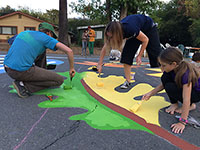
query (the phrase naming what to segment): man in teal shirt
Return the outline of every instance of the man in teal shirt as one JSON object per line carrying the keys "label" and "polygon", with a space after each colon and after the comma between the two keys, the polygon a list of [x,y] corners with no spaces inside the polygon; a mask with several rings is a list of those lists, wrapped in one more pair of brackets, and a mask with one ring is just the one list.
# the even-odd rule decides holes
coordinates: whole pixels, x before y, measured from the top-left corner
{"label": "man in teal shirt", "polygon": [[70,75],[72,78],[75,74],[74,65],[73,51],[68,47],[55,39],[57,36],[55,33],[53,26],[45,22],[44,22],[39,25],[39,31],[25,31],[20,33],[16,38],[10,48],[5,58],[4,63],[5,69],[8,75],[15,80],[13,84],[19,96],[23,98],[28,97],[31,93],[53,86],[60,86],[64,82],[64,78],[56,73],[37,66],[34,63],[38,56],[39,56],[45,52],[47,48],[48,48],[54,51],[58,49],[66,53],[68,57],[70,68]]}

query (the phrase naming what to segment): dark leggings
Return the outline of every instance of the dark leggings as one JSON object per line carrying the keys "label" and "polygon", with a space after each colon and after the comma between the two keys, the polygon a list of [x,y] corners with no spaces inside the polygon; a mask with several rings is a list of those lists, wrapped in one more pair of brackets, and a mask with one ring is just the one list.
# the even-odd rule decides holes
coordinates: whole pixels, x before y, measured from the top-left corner
{"label": "dark leggings", "polygon": [[[178,88],[175,82],[172,77],[168,74],[163,74],[163,76],[161,78],[162,83],[167,94],[169,98],[171,103],[174,104],[178,102],[179,100],[182,104],[183,103],[183,99],[182,94],[183,90],[182,88]],[[191,104],[194,103],[199,102],[200,100],[200,92],[195,90],[196,89],[192,88],[191,97]]]}

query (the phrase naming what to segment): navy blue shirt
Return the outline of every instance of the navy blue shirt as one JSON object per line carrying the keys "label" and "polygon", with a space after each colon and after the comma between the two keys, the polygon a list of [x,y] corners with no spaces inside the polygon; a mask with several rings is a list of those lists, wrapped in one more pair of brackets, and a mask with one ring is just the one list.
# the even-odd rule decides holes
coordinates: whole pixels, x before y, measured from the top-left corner
{"label": "navy blue shirt", "polygon": [[121,20],[122,27],[123,29],[124,38],[136,37],[138,36],[140,31],[144,32],[143,33],[147,32],[151,29],[153,25],[153,20],[149,17],[144,15],[138,14],[134,14],[136,15],[130,15]]}

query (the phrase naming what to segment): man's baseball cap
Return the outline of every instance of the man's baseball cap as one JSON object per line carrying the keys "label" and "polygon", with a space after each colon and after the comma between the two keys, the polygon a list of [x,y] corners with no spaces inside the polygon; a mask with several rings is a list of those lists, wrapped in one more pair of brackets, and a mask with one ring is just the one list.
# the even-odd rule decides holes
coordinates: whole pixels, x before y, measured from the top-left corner
{"label": "man's baseball cap", "polygon": [[42,23],[40,23],[38,28],[40,29],[38,30],[42,29],[46,29],[50,30],[53,34],[53,37],[56,38],[58,37],[56,33],[55,32],[54,28],[51,24],[44,22]]}

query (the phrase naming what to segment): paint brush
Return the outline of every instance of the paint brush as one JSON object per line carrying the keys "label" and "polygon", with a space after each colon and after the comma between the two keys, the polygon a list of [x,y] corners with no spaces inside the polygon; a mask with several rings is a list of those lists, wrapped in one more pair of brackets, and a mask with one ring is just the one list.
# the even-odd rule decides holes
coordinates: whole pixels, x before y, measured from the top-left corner
{"label": "paint brush", "polygon": [[74,72],[73,70],[72,73],[70,75],[70,87],[72,90],[72,79],[73,79],[72,75]]}
{"label": "paint brush", "polygon": [[72,74],[74,73],[73,71],[70,75],[70,77],[69,81],[67,81],[65,82],[64,80],[64,84],[63,89],[66,90],[72,89],[72,78],[73,80]]}
{"label": "paint brush", "polygon": [[53,101],[53,95],[49,94],[44,95],[51,101]]}
{"label": "paint brush", "polygon": [[101,78],[101,73],[100,74],[99,72],[98,77]]}
{"label": "paint brush", "polygon": [[70,77],[70,87],[72,90],[72,81],[73,77]]}
{"label": "paint brush", "polygon": [[137,101],[129,110],[134,113],[138,112],[137,111],[141,106],[143,102],[143,100],[139,101]]}

